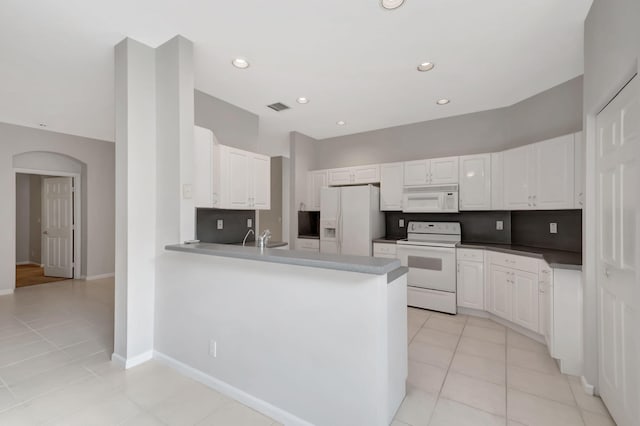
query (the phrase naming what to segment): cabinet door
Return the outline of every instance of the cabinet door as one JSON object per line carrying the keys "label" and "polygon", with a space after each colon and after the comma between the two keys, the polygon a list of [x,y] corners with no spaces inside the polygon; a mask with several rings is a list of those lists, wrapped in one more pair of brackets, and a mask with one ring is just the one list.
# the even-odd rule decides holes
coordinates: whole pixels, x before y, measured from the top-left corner
{"label": "cabinet door", "polygon": [[392,163],[388,164],[384,164],[380,166],[380,211],[402,211],[402,200],[403,188],[404,170],[403,163]]}
{"label": "cabinet door", "polygon": [[250,207],[257,210],[270,210],[271,186],[270,187],[271,176],[271,159],[267,156],[255,154],[251,156],[251,162],[250,173],[252,177],[250,199]]}
{"label": "cabinet door", "polygon": [[512,278],[513,292],[513,314],[512,321],[517,324],[522,326],[535,332],[539,332],[539,299],[538,274],[516,270],[513,270]]}
{"label": "cabinet door", "polygon": [[429,160],[415,160],[417,161],[404,162],[404,185],[424,185],[428,183],[430,170],[430,165]]}
{"label": "cabinet door", "polygon": [[571,209],[574,205],[574,136],[571,134],[530,145],[535,156],[536,170],[535,176],[536,182],[536,190],[532,192],[532,203],[535,209]]}
{"label": "cabinet door", "polygon": [[202,128],[196,126],[194,130],[194,159],[193,182],[193,195],[195,207],[209,208],[214,207],[213,200],[213,135],[210,130]]}
{"label": "cabinet door", "polygon": [[471,308],[480,310],[484,310],[484,270],[482,262],[459,261],[457,272],[458,276],[457,281],[457,305],[463,307]]}
{"label": "cabinet door", "polygon": [[353,183],[353,177],[352,172],[350,168],[342,168],[338,169],[330,169],[328,172],[328,185],[333,186],[348,185]]}
{"label": "cabinet door", "polygon": [[460,157],[459,190],[459,196],[460,210],[491,210],[491,154],[483,154]]}
{"label": "cabinet door", "polygon": [[320,194],[321,188],[327,186],[327,170],[321,170],[319,171],[315,171],[309,172],[308,177],[308,187],[309,185],[308,193],[307,210],[312,211],[320,211]]}
{"label": "cabinet door", "polygon": [[453,184],[458,183],[459,177],[459,157],[445,157],[447,158],[442,158],[430,160],[430,175],[429,184]]}
{"label": "cabinet door", "polygon": [[503,167],[504,205],[506,210],[523,210],[532,209],[532,191],[530,179],[531,174],[530,153],[529,155],[530,148],[528,145],[523,147],[517,148],[505,151],[503,155]]}
{"label": "cabinet door", "polygon": [[376,165],[359,166],[351,168],[351,172],[353,177],[353,184],[369,184],[380,183],[380,167],[377,163]]}
{"label": "cabinet door", "polygon": [[513,305],[512,286],[512,279],[511,270],[497,265],[490,264],[489,269],[489,295],[490,299],[489,304],[489,311],[495,315],[510,321],[512,320],[512,309]]}
{"label": "cabinet door", "polygon": [[586,165],[585,150],[584,148],[585,144],[582,136],[582,132],[574,133],[574,208],[578,209],[582,209],[584,204],[585,167]]}
{"label": "cabinet door", "polygon": [[500,152],[491,154],[491,160],[491,210],[505,210],[504,201],[504,153]]}
{"label": "cabinet door", "polygon": [[223,160],[226,164],[227,175],[221,177],[227,180],[226,189],[227,187],[226,202],[223,206],[224,208],[237,209],[250,209],[250,182],[251,180],[249,168],[250,160],[248,152],[243,151],[228,147],[224,147],[221,151],[224,159]]}

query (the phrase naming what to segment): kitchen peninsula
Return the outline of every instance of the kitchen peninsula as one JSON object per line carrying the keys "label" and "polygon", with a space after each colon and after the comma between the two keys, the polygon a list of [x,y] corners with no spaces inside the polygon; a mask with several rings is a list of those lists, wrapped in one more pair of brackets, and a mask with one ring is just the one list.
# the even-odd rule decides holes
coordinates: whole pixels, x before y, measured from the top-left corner
{"label": "kitchen peninsula", "polygon": [[404,397],[407,372],[407,334],[406,269],[401,267],[398,260],[356,256],[343,256],[217,244],[178,244],[166,246],[157,270],[155,351],[157,358],[178,367],[188,374],[287,424],[346,424],[388,425]]}

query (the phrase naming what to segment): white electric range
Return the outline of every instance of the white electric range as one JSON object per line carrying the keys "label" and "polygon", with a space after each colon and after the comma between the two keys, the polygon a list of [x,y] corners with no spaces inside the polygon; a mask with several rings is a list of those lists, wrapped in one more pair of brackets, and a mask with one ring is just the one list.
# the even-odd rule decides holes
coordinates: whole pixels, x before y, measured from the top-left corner
{"label": "white electric range", "polygon": [[403,265],[409,268],[407,281],[408,287],[408,305],[453,314],[457,314],[456,292],[457,282],[456,251],[455,247],[461,240],[461,230],[460,223],[454,222],[417,222],[413,221],[408,224],[406,240],[397,241],[397,255]]}

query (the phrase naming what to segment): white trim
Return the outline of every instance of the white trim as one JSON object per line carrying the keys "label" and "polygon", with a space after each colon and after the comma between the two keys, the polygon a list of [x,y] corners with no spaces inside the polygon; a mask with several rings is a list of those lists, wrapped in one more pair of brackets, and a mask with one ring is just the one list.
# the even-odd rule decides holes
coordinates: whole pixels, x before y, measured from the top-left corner
{"label": "white trim", "polygon": [[80,278],[83,279],[86,281],[96,280],[101,279],[110,278],[115,276],[115,272],[111,272],[113,273],[99,274],[100,275],[84,276]]}
{"label": "white trim", "polygon": [[16,266],[31,265],[41,266],[40,265],[40,263],[38,263],[30,261],[22,261],[20,262],[16,262]]}
{"label": "white trim", "polygon": [[458,313],[481,318],[489,319],[512,330],[524,335],[546,346],[545,337],[540,334],[532,331],[512,322],[499,317],[489,312],[475,309],[457,306]]}
{"label": "white trim", "polygon": [[153,351],[153,358],[162,363],[176,370],[186,376],[220,392],[229,397],[234,399],[243,404],[272,418],[277,421],[286,425],[301,426],[311,426],[312,424],[286,411],[218,379],[164,354],[157,351]]}
{"label": "white trim", "polygon": [[[39,175],[46,176],[64,176],[73,178],[73,184],[74,188],[73,192],[74,210],[74,269],[73,279],[81,279],[82,259],[81,255],[82,251],[81,247],[82,241],[82,212],[81,208],[82,204],[82,173],[55,171],[37,169],[19,168],[13,167],[13,173],[14,178],[13,189],[14,193],[13,200],[13,218],[12,222],[15,226],[16,221],[15,210],[16,212],[15,195],[15,178],[18,173]],[[16,237],[14,231],[14,247]]]}
{"label": "white trim", "polygon": [[588,395],[594,396],[594,386],[588,383],[588,382],[585,376],[581,376],[580,381],[583,391]]}
{"label": "white trim", "polygon": [[153,351],[151,350],[130,358],[125,358],[120,355],[113,353],[111,357],[113,363],[119,367],[125,369],[129,369],[135,367],[153,359],[154,355]]}
{"label": "white trim", "polygon": [[0,296],[9,295],[13,294],[14,293],[14,289],[0,289]]}

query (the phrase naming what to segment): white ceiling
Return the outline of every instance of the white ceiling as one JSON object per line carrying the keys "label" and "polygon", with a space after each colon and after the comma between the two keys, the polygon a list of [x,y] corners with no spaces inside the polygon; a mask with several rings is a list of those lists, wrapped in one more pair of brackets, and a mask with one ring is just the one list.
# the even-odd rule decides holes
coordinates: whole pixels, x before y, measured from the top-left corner
{"label": "white ceiling", "polygon": [[[592,0],[406,0],[404,6],[394,11],[384,11],[377,0],[185,0],[117,0],[89,1],[3,0],[0,6],[0,121],[35,127],[44,122],[50,130],[108,140],[114,140],[113,46],[127,36],[156,47],[179,33],[195,43],[196,88],[260,115],[261,127],[274,136],[295,130],[318,139],[507,106],[583,73],[583,22]],[[244,56],[252,63],[248,70],[238,70],[229,65],[232,57]],[[281,101],[293,108],[280,114],[265,108],[265,104]],[[414,68],[422,61],[436,62],[436,69],[424,74]],[[453,101],[447,106],[436,106],[435,101],[445,96]],[[296,97],[306,95],[312,102],[298,106]],[[347,126],[336,126],[337,120],[346,120]]]}

